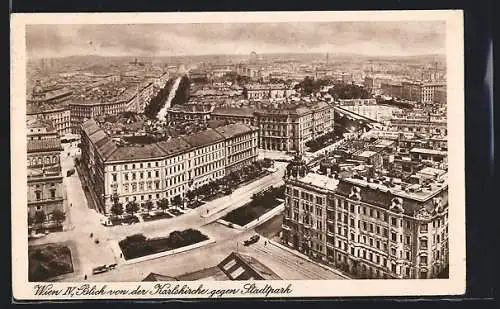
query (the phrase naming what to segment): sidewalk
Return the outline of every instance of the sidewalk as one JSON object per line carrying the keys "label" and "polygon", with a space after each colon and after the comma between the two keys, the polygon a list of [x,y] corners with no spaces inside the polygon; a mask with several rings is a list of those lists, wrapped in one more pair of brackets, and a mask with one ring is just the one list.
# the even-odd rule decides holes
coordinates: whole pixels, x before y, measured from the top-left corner
{"label": "sidewalk", "polygon": [[353,279],[342,272],[338,270],[313,260],[309,257],[297,251],[287,247],[273,240],[263,237],[260,238],[267,240],[267,242],[273,245],[289,252],[297,256],[323,268],[332,272],[333,272],[346,279]]}

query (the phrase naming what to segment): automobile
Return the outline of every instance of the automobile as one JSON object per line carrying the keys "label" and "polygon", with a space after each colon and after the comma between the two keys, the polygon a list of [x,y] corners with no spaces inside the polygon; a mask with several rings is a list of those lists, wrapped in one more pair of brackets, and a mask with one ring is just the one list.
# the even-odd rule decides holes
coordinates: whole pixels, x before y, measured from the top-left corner
{"label": "automobile", "polygon": [[259,241],[260,237],[259,235],[254,235],[249,239],[244,241],[244,245],[247,246],[248,246],[255,243]]}
{"label": "automobile", "polygon": [[92,273],[95,274],[103,273],[109,271],[108,266],[104,265],[97,267],[93,269]]}
{"label": "automobile", "polygon": [[267,171],[272,172],[272,173],[277,171],[277,169],[273,167],[269,168],[268,167]]}
{"label": "automobile", "polygon": [[111,226],[113,225],[111,221],[108,219],[102,219],[101,222],[102,225],[107,226]]}
{"label": "automobile", "polygon": [[71,169],[67,171],[67,177],[69,177],[75,173],[75,170],[73,169]]}
{"label": "automobile", "polygon": [[108,265],[107,269],[108,267],[108,270],[112,270],[116,268],[117,264],[115,264],[117,263],[113,264]]}
{"label": "automobile", "polygon": [[224,195],[228,195],[232,194],[233,190],[234,189],[228,188],[226,189],[224,189],[223,192]]}

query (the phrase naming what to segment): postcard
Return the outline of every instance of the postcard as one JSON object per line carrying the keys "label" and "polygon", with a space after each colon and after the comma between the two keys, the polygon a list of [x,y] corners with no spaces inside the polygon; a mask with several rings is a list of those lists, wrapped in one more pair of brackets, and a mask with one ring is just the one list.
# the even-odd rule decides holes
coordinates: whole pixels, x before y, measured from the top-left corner
{"label": "postcard", "polygon": [[185,298],[241,298],[459,295],[465,293],[465,225],[463,12],[458,10],[424,11],[134,13],[13,14],[11,22],[11,145],[13,297],[17,300],[144,299]]}

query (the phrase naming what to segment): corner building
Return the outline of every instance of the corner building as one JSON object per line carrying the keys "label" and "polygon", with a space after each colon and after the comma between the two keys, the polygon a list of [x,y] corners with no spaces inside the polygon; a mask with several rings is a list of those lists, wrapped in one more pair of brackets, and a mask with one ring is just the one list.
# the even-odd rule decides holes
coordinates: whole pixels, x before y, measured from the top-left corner
{"label": "corner building", "polygon": [[422,180],[422,184],[412,184],[396,185],[389,181],[385,182],[357,177],[339,179],[307,172],[305,167],[294,167],[292,163],[285,176],[285,216],[283,224],[283,240],[286,245],[315,259],[331,265],[359,278],[390,278],[411,279],[436,278],[448,265],[448,205],[446,175],[444,171],[431,178],[416,174]]}
{"label": "corner building", "polygon": [[108,136],[99,126],[95,120],[91,119],[82,125],[82,163],[90,185],[91,193],[103,213],[108,214],[114,203],[120,203],[124,204],[130,201],[136,201],[141,204],[146,201],[156,201],[163,198],[171,199],[176,196],[184,197],[187,192],[226,175],[226,171],[235,166],[242,167],[255,161],[257,156],[257,129],[241,124],[237,124],[208,130],[155,143],[134,145],[119,145]]}

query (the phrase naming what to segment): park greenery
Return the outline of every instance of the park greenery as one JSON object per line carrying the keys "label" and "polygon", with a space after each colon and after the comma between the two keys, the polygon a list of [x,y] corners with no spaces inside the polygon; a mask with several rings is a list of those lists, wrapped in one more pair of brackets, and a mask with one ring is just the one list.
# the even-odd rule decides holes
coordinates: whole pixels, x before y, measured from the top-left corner
{"label": "park greenery", "polygon": [[167,237],[151,238],[147,238],[142,234],[135,234],[127,237],[119,242],[119,244],[124,256],[127,260],[161,252],[172,250],[191,245],[203,241],[208,240],[208,237],[197,230],[193,229],[188,229],[181,231],[172,231]]}
{"label": "park greenery", "polygon": [[238,225],[243,226],[253,221],[282,203],[283,202],[278,199],[282,199],[284,196],[284,186],[278,187],[272,187],[262,192],[254,194],[252,198],[252,201],[243,206],[232,211],[222,218],[224,220]]}
{"label": "park greenery", "polygon": [[51,278],[73,272],[73,268],[71,256],[71,251],[67,246],[55,244],[49,244],[49,245],[30,247],[28,248],[29,264],[29,269],[28,278],[30,282],[39,282],[46,281]]}

